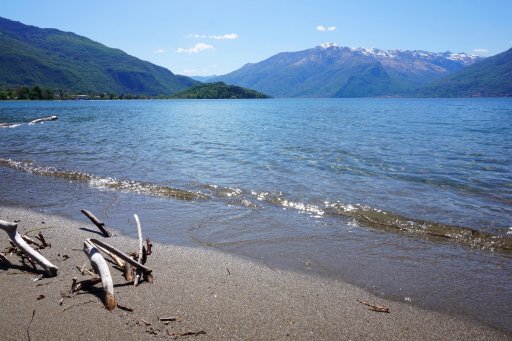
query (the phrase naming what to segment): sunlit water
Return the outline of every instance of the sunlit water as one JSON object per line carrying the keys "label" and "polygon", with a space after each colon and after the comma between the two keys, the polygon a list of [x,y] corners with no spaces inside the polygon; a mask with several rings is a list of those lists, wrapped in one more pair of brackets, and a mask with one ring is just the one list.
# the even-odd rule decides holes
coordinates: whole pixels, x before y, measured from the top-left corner
{"label": "sunlit water", "polygon": [[[0,204],[17,205],[83,220],[79,209],[86,207],[111,226],[129,235],[136,234],[132,214],[139,213],[147,237],[161,242],[188,245],[204,245],[253,258],[268,265],[339,278],[364,287],[379,295],[474,318],[510,331],[512,321],[512,99],[277,99],[273,100],[203,101],[134,101],[0,102],[0,123],[8,123],[9,127],[0,128]],[[59,120],[38,124],[26,124],[32,119],[56,114]]]}

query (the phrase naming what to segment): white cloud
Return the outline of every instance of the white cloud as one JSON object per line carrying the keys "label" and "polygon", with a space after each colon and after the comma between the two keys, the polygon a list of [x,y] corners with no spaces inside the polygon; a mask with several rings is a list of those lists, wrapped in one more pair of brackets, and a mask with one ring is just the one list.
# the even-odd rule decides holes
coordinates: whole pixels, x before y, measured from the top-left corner
{"label": "white cloud", "polygon": [[239,37],[238,34],[234,33],[229,33],[231,34],[217,35],[210,35],[209,38],[219,40],[233,40],[238,38]]}
{"label": "white cloud", "polygon": [[188,49],[182,48],[178,48],[177,51],[179,53],[187,53],[189,54],[196,53],[208,50],[214,50],[214,47],[211,45],[203,43],[198,43],[193,47]]}
{"label": "white cloud", "polygon": [[206,35],[194,34],[188,34],[188,35],[184,37],[189,38],[203,39],[207,37]]}
{"label": "white cloud", "polygon": [[166,51],[163,49],[156,49],[158,50],[154,50],[153,53],[158,54],[164,53]]}
{"label": "white cloud", "polygon": [[472,50],[472,52],[475,54],[486,54],[490,51],[488,49],[482,48],[477,48]]}
{"label": "white cloud", "polygon": [[218,35],[214,35],[194,34],[189,34],[184,37],[188,38],[203,39],[208,38],[218,40],[233,40],[239,38],[239,35],[235,33],[229,33],[231,34]]}
{"label": "white cloud", "polygon": [[328,26],[318,25],[316,28],[317,31],[322,32],[329,31],[331,32],[336,30],[336,26]]}

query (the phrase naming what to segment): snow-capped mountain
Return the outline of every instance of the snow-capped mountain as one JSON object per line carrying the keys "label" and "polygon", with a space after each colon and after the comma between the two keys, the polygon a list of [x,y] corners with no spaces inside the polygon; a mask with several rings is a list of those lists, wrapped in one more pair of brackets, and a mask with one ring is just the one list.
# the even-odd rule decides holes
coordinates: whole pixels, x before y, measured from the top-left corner
{"label": "snow-capped mountain", "polygon": [[327,43],[304,51],[279,53],[259,63],[249,64],[227,75],[215,77],[209,81],[221,81],[255,89],[275,97],[344,97],[395,96],[400,95],[473,64],[482,58],[464,53],[443,52],[439,53],[424,51],[383,50],[374,48],[359,48],[343,47],[333,43]]}

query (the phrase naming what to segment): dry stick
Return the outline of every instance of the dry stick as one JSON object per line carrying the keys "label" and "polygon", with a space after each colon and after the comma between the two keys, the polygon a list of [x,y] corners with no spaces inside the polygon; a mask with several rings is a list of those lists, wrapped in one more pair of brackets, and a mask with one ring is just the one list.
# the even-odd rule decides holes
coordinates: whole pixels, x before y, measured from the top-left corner
{"label": "dry stick", "polygon": [[29,246],[18,232],[17,229],[17,224],[4,221],[0,219],[0,229],[2,229],[6,232],[13,243],[16,247],[24,252],[28,256],[30,260],[34,260],[40,264],[44,269],[49,277],[53,277],[57,275],[58,267],[57,267],[46,259],[46,258]]}
{"label": "dry stick", "polygon": [[[141,264],[143,253],[143,246],[142,231],[140,222],[139,218],[137,214],[134,214],[135,221],[136,221],[137,229],[139,244],[138,257],[137,262]],[[138,269],[137,268],[136,273],[134,280],[134,287],[138,286],[140,278],[142,274],[142,270]]]}
{"label": "dry stick", "polygon": [[40,231],[36,237],[37,239],[41,241],[43,249],[44,248],[49,246],[50,248],[51,246],[51,245],[47,243],[46,239],[45,238],[41,232]]}
{"label": "dry stick", "polygon": [[106,310],[113,310],[117,304],[114,295],[114,290],[112,278],[107,264],[104,258],[90,241],[89,239],[84,241],[84,251],[90,260],[91,264],[100,277],[102,282],[104,292],[105,292],[104,303]]}
{"label": "dry stick", "polygon": [[153,245],[149,238],[146,239],[146,244],[147,254],[148,256],[151,255],[152,251],[152,247]]}
{"label": "dry stick", "polygon": [[97,248],[104,253],[111,257],[114,262],[122,269],[124,278],[129,282],[133,281],[134,279],[133,270],[132,266],[116,255],[104,248],[99,245],[96,245]]}
{"label": "dry stick", "polygon": [[151,284],[152,280],[152,270],[144,265],[132,259],[130,256],[114,247],[110,245],[99,240],[93,239],[87,239],[94,244],[104,248],[111,252],[122,259],[127,263],[138,269],[142,269],[144,275],[148,277],[148,280]]}
{"label": "dry stick", "polygon": [[22,236],[23,240],[28,244],[30,244],[34,245],[38,248],[42,248],[42,246],[34,240],[25,234],[23,235]]}
{"label": "dry stick", "polygon": [[356,300],[356,301],[369,307],[368,309],[377,312],[390,313],[390,309],[388,307],[384,306],[374,305],[364,301],[358,300]]}
{"label": "dry stick", "polygon": [[98,245],[96,245],[97,248],[104,253],[111,257],[112,259],[120,268],[124,268],[125,266],[125,262],[120,258],[111,252],[102,247]]}
{"label": "dry stick", "polygon": [[88,210],[82,209],[81,212],[88,217],[91,221],[91,222],[95,224],[102,233],[104,237],[112,237],[113,235],[105,228],[105,224],[102,222]]}
{"label": "dry stick", "polygon": [[80,305],[96,302],[95,301],[94,299],[90,299],[90,300],[82,302],[77,302],[70,305],[62,309],[62,313],[63,312],[75,306]]}

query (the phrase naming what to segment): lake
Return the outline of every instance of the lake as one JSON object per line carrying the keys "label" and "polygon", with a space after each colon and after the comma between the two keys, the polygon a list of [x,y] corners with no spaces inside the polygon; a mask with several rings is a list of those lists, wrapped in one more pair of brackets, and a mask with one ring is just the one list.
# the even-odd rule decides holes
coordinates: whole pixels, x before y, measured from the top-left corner
{"label": "lake", "polygon": [[[267,100],[193,100],[0,102],[0,122],[13,124],[8,128],[0,128],[0,203],[83,220],[80,209],[89,209],[108,225],[134,237],[136,233],[133,213],[139,214],[145,235],[156,242],[216,248],[261,262],[268,266],[337,278],[363,287],[378,295],[472,318],[509,331],[512,326],[512,99],[271,99]],[[59,120],[29,125],[29,120],[57,114]]]}

